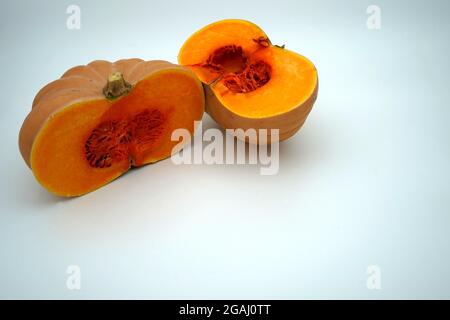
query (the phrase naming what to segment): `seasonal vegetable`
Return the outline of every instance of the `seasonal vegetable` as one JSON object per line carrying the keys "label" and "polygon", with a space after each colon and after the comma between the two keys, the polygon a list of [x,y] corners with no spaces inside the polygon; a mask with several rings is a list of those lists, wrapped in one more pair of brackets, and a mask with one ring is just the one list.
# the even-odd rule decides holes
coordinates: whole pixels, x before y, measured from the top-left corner
{"label": "seasonal vegetable", "polygon": [[19,136],[19,143],[21,154],[39,182],[52,193],[63,196],[75,196],[84,194],[100,187],[116,178],[134,166],[140,166],[160,160],[170,156],[173,148],[178,142],[170,140],[172,131],[178,128],[184,128],[194,133],[194,121],[202,118],[204,107],[204,94],[201,84],[196,77],[189,69],[162,61],[145,61],[138,59],[127,59],[113,63],[106,61],[94,61],[85,66],[77,66],[65,72],[61,78],[50,83],[40,90],[34,100],[31,111],[23,123]]}
{"label": "seasonal vegetable", "polygon": [[[223,20],[211,24],[194,33],[184,44],[179,53],[178,60],[180,64],[189,67],[199,78],[204,84],[206,92],[206,110],[223,128],[238,129],[266,129],[267,134],[270,129],[279,129],[279,139],[283,140],[292,136],[301,128],[313,106],[318,92],[318,80],[317,71],[313,63],[306,58],[281,46],[273,45],[266,34],[257,26],[249,21],[239,20]],[[258,143],[266,143],[262,140],[258,139]],[[271,143],[269,135],[267,142]]]}

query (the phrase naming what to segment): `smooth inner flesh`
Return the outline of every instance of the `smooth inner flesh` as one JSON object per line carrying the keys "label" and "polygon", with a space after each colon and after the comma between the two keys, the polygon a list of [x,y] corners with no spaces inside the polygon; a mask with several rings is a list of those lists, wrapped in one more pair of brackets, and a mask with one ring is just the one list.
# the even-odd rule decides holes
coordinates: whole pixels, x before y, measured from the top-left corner
{"label": "smooth inner flesh", "polygon": [[218,100],[227,108],[233,112],[244,117],[259,118],[263,118],[284,113],[298,106],[309,98],[313,93],[317,85],[317,72],[313,64],[306,58],[291,51],[278,47],[272,46],[252,53],[252,61],[261,61],[270,67],[270,80],[265,83],[259,90],[253,90],[243,93],[233,93],[225,81],[219,81],[211,86]]}

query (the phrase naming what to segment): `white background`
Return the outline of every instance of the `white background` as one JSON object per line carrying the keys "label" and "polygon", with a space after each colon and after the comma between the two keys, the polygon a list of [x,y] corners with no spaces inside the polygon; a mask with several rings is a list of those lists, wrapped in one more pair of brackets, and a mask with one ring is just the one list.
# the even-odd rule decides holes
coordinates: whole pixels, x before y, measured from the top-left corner
{"label": "white background", "polygon": [[[0,123],[2,142],[0,177],[0,298],[392,298],[450,298],[449,253],[450,236],[449,163],[449,75],[450,1],[377,1],[382,13],[381,30],[369,30],[366,26],[368,1],[117,1],[2,1],[0,5],[0,88],[1,92]],[[36,93],[42,86],[58,77],[68,68],[97,59],[117,60],[123,58],[165,59],[174,62],[179,49],[190,34],[206,24],[222,18],[241,18],[251,20],[262,27],[273,41],[310,58],[318,67],[320,82],[319,98],[302,131],[280,146],[280,172],[274,176],[260,176],[258,166],[229,165],[225,166],[190,165],[175,166],[169,159],[131,172],[96,192],[68,201],[52,196],[39,185],[21,158],[17,144],[18,131]],[[66,286],[68,265],[78,265],[81,269],[81,290],[71,292]],[[66,9],[72,3],[81,7],[81,30],[68,30]],[[381,291],[366,288],[367,267],[376,264],[381,270]],[[205,114],[204,127],[217,127]]]}

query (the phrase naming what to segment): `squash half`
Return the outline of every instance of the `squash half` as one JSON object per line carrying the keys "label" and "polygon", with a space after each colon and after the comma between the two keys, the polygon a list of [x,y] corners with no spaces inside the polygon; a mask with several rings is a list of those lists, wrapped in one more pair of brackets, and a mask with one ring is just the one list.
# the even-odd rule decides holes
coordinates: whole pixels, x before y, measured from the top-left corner
{"label": "squash half", "polygon": [[[206,92],[206,111],[221,126],[228,129],[264,129],[269,133],[270,129],[279,129],[279,141],[284,140],[292,136],[301,128],[312,108],[318,93],[318,77],[316,68],[310,60],[296,53],[279,46],[272,45],[268,37],[261,28],[248,21],[231,19],[215,22],[205,27],[196,32],[185,42],[180,51],[178,57],[179,64],[188,67],[197,75],[204,85]],[[267,142],[271,143],[269,135]]]}

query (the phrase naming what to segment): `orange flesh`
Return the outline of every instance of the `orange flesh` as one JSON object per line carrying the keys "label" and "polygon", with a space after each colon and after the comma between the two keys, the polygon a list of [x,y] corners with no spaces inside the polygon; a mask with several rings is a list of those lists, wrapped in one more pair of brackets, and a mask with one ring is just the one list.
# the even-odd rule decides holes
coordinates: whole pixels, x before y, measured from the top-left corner
{"label": "orange flesh", "polygon": [[272,46],[264,32],[258,27],[250,22],[239,20],[224,20],[209,25],[195,33],[189,38],[183,46],[178,57],[180,63],[192,69],[203,82],[209,85],[222,105],[237,115],[250,118],[263,118],[277,115],[288,112],[304,102],[312,95],[317,85],[317,72],[313,64],[306,58],[293,52],[277,46]]}
{"label": "orange flesh", "polygon": [[216,95],[217,99],[227,108],[235,113],[246,117],[257,118],[262,118],[281,114],[289,111],[302,103],[309,98],[314,91],[317,84],[317,72],[313,64],[306,58],[291,51],[284,49],[272,46],[259,51],[253,54],[253,59],[264,62],[271,67],[270,80],[256,90],[243,93],[233,93],[224,81],[220,81],[213,85],[212,89]]}
{"label": "orange flesh", "polygon": [[40,131],[32,147],[31,166],[37,179],[52,192],[66,196],[83,194],[96,189],[119,176],[133,166],[138,166],[157,161],[170,156],[172,149],[178,142],[170,139],[172,131],[178,128],[187,128],[192,134],[194,130],[194,121],[201,118],[203,110],[199,106],[203,105],[202,89],[197,83],[180,71],[163,70],[137,83],[129,94],[115,101],[101,100],[83,102],[66,107],[51,116]]}
{"label": "orange flesh", "polygon": [[[236,24],[231,24],[226,21],[220,21],[209,25],[193,34],[180,50],[179,59],[180,64],[190,67],[197,75],[201,81],[208,84],[217,79],[219,74],[223,73],[222,67],[219,73],[214,68],[208,67],[208,64],[219,65],[224,68],[226,72],[234,72],[243,69],[241,62],[248,57],[254,52],[268,45],[268,39],[264,32],[257,26],[249,22],[242,20],[234,20]],[[238,53],[228,49],[229,56],[220,57],[220,51],[228,47],[241,51],[245,56],[243,57]]]}

